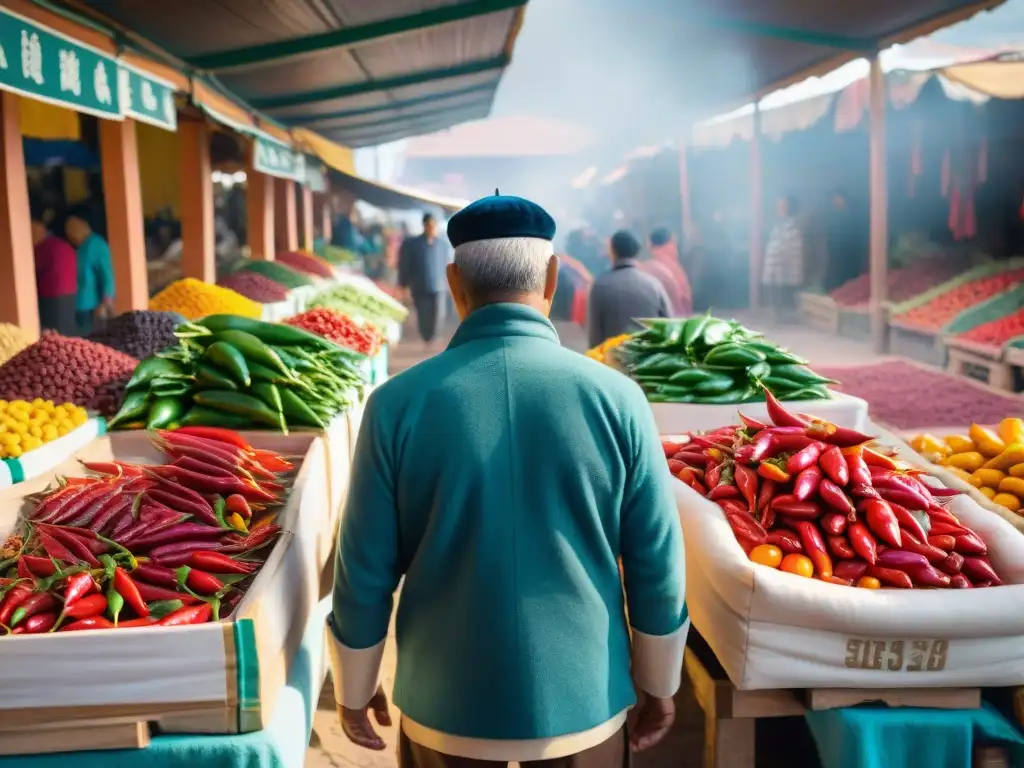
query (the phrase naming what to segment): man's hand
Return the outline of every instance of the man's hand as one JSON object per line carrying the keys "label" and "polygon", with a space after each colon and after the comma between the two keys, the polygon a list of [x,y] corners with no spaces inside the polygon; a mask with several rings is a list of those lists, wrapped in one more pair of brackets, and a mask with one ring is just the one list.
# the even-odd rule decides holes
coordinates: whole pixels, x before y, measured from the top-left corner
{"label": "man's hand", "polygon": [[388,727],[392,724],[387,697],[381,685],[366,706],[361,709],[349,709],[338,705],[338,712],[343,731],[350,741],[358,746],[377,751],[383,751],[386,747],[385,742],[378,734],[371,722],[369,714],[373,712],[374,718],[379,726]]}
{"label": "man's hand", "polygon": [[659,698],[640,693],[641,699],[634,711],[634,720],[630,733],[630,750],[635,753],[643,751],[653,746],[662,740],[669,731],[675,720],[675,707],[673,698]]}

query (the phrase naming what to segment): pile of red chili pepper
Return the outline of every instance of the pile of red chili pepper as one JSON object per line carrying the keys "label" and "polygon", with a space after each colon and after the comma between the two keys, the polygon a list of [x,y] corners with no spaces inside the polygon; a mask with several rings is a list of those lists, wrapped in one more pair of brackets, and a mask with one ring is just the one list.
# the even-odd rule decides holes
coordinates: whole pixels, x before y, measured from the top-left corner
{"label": "pile of red chili pepper", "polygon": [[366,355],[374,355],[384,341],[380,333],[371,327],[359,325],[341,311],[325,308],[314,308],[286,320],[286,324],[298,327],[322,337],[341,346],[351,349]]}
{"label": "pile of red chili pepper", "polygon": [[986,543],[942,504],[958,491],[928,486],[918,478],[923,473],[870,446],[873,437],[801,414],[791,413],[766,390],[770,424],[741,415],[742,424],[663,442],[671,473],[721,507],[741,547],[755,563],[835,584],[873,588],[963,588],[997,586],[1003,583],[989,561]]}
{"label": "pile of red chili pepper", "polygon": [[16,532],[0,548],[0,634],[21,634],[131,627],[197,624],[218,620],[233,610],[263,563],[257,552],[274,541],[281,528],[273,523],[272,507],[281,503],[294,463],[274,452],[254,449],[237,432],[211,427],[189,427],[153,433],[154,443],[168,456],[169,464],[141,465],[119,462],[82,462],[92,476],[60,479],[58,488],[37,495],[34,507]]}

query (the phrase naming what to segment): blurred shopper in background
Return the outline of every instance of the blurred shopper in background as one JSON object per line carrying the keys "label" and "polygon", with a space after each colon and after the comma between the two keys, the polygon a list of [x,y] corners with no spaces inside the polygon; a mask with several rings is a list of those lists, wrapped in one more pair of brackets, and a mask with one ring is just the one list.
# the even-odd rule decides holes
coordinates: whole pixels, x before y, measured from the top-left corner
{"label": "blurred shopper in background", "polygon": [[435,336],[444,319],[446,306],[446,272],[449,250],[438,234],[437,220],[433,214],[428,212],[423,215],[423,234],[407,239],[402,245],[399,256],[399,284],[409,292],[416,314],[418,331],[428,352],[433,350]]}
{"label": "blurred shopper in background", "polygon": [[92,331],[97,322],[112,315],[115,292],[115,283],[110,250],[107,241],[93,230],[84,211],[75,211],[70,214],[65,223],[65,231],[70,242],[76,246],[77,266],[77,286],[76,317],[79,333],[84,336]]}
{"label": "blurred shopper in background", "polygon": [[651,261],[656,264],[661,265],[671,277],[672,290],[665,286],[672,303],[672,308],[675,315],[687,315],[691,313],[693,301],[690,281],[680,262],[678,244],[675,237],[667,227],[658,227],[651,232],[649,240],[650,246]]}
{"label": "blurred shopper in background", "polygon": [[46,212],[34,207],[31,214],[31,228],[33,240],[40,324],[42,329],[55,331],[66,336],[73,336],[76,332],[77,257],[74,248],[66,241],[51,232],[46,222]]}
{"label": "blurred shopper in background", "polygon": [[868,224],[853,207],[845,191],[841,189],[835,189],[830,194],[829,206],[825,218],[825,232],[827,255],[827,264],[822,288],[826,292],[831,292],[846,282],[866,272],[868,247],[866,234],[869,230]]}
{"label": "blurred shopper in background", "polygon": [[789,321],[795,309],[797,291],[804,281],[804,235],[798,219],[799,203],[795,196],[788,195],[779,199],[777,205],[778,218],[772,229],[765,252],[762,279],[766,305],[774,322]]}
{"label": "blurred shopper in background", "polygon": [[635,319],[672,316],[671,301],[662,284],[654,277],[641,271],[638,260],[643,245],[631,231],[621,230],[612,235],[610,249],[613,262],[612,270],[598,277],[592,286],[588,311],[588,326],[589,346],[594,347],[610,338],[640,329]]}

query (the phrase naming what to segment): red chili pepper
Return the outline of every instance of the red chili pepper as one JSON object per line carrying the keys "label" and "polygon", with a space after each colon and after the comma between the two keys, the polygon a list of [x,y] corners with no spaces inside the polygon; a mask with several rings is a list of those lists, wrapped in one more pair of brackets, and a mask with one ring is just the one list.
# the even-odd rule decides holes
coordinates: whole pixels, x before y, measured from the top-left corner
{"label": "red chili pepper", "polygon": [[[46,525],[44,530],[41,524],[36,527],[42,541],[44,536],[50,536],[66,548],[74,557],[73,562],[84,562],[94,568],[100,567],[99,561],[89,548],[83,541],[65,529],[53,526]],[[50,549],[46,546],[44,539],[44,548]]]}
{"label": "red chili pepper", "polygon": [[83,561],[69,550],[69,549],[47,532],[41,529],[37,529],[37,534],[40,540],[41,545],[48,556],[58,561],[75,564],[79,564]]}
{"label": "red chili pepper", "polygon": [[920,542],[927,542],[927,534],[918,520],[907,508],[890,502],[890,507],[894,513],[899,524],[903,528],[907,530]]}
{"label": "red chili pepper", "polygon": [[140,581],[172,589],[177,587],[177,575],[176,570],[152,563],[140,563],[132,573],[137,583]]}
{"label": "red chili pepper", "polygon": [[835,512],[831,512],[825,514],[821,519],[820,524],[821,528],[828,534],[835,535],[839,535],[845,532],[849,522],[847,516],[843,514]]}
{"label": "red chili pepper", "polygon": [[248,453],[254,452],[252,446],[237,432],[224,428],[197,426],[184,426],[172,431],[160,434],[170,434],[189,435],[230,445]]}
{"label": "red chili pepper", "polygon": [[125,570],[120,567],[116,567],[114,573],[113,585],[116,590],[121,596],[130,608],[135,612],[138,617],[143,618],[149,616],[149,611],[146,603],[141,596],[137,586]]}
{"label": "red chili pepper", "polygon": [[902,544],[900,526],[894,512],[887,502],[883,500],[868,499],[862,502],[860,506],[869,529],[883,542],[893,547],[900,548]]}
{"label": "red chili pepper", "polygon": [[910,575],[900,570],[890,568],[886,568],[875,565],[869,569],[870,575],[874,577],[887,586],[906,589],[912,588],[913,584]]}
{"label": "red chili pepper", "polygon": [[705,466],[710,462],[710,457],[703,453],[695,451],[688,451],[684,450],[676,453],[671,458],[689,465],[696,466]]}
{"label": "red chili pepper", "polygon": [[757,510],[758,477],[755,471],[741,464],[734,464],[734,476],[737,487],[742,495],[753,510]]}
{"label": "red chili pepper", "polygon": [[126,628],[139,627],[154,626],[158,624],[158,621],[154,618],[147,616],[147,617],[124,621],[118,621],[117,628],[121,629]]}
{"label": "red chili pepper", "polygon": [[819,518],[824,512],[816,502],[798,500],[794,495],[788,494],[774,497],[771,506],[777,513],[799,520],[811,520]]}
{"label": "red chili pepper", "polygon": [[107,601],[104,595],[97,593],[85,597],[80,599],[68,609],[64,610],[65,618],[82,619],[94,616],[101,615],[107,609]]}
{"label": "red chili pepper", "polygon": [[941,534],[939,535],[929,535],[927,538],[927,542],[932,546],[949,553],[954,550],[956,542],[954,536],[950,535]]}
{"label": "red chili pepper", "polygon": [[164,465],[150,470],[159,476],[169,478],[186,483],[190,486],[205,493],[225,494],[238,493],[251,500],[274,502],[278,501],[277,496],[263,489],[253,482],[233,477],[204,474],[173,465]]}
{"label": "red chili pepper", "polygon": [[10,588],[2,602],[0,602],[0,625],[8,626],[14,613],[32,594],[32,587],[28,584],[19,584]]}
{"label": "red chili pepper", "polygon": [[741,532],[749,538],[756,540],[759,545],[767,541],[767,533],[759,523],[748,513],[739,514],[735,513],[728,513],[727,519],[734,532]]}
{"label": "red chili pepper", "polygon": [[902,542],[902,547],[904,551],[924,556],[931,564],[938,565],[947,559],[947,553],[935,547],[928,544],[925,539],[919,539],[907,530],[903,530],[901,538]]}
{"label": "red chili pepper", "polygon": [[295,469],[295,464],[287,460],[282,456],[272,451],[260,449],[255,449],[251,451],[253,461],[258,463],[269,471],[282,473],[291,471]]}
{"label": "red chili pepper", "polygon": [[833,445],[828,448],[824,451],[819,459],[819,465],[827,476],[840,488],[844,487],[850,482],[850,472],[848,464],[841,451],[838,447]]}
{"label": "red chili pepper", "polygon": [[15,610],[11,617],[9,624],[12,627],[16,626],[26,619],[37,614],[47,612],[56,609],[60,607],[60,601],[54,596],[47,592],[39,592],[31,595],[20,604]]}
{"label": "red chili pepper", "polygon": [[758,467],[757,474],[763,478],[778,483],[786,483],[791,479],[791,475],[780,467],[773,463],[763,462]]}
{"label": "red chili pepper", "polygon": [[805,501],[813,496],[818,490],[818,486],[822,482],[823,474],[817,465],[812,465],[801,471],[797,476],[794,482],[793,495],[800,501]]}
{"label": "red chili pepper", "polygon": [[806,521],[798,521],[794,525],[796,531],[800,538],[806,554],[814,564],[816,575],[820,577],[833,575],[833,566],[818,528],[814,523]]}
{"label": "red chili pepper", "polygon": [[847,535],[854,550],[858,555],[870,565],[874,565],[877,561],[877,545],[876,541],[864,524],[858,522],[850,525],[847,531]]}
{"label": "red chili pepper", "polygon": [[793,532],[782,530],[768,532],[766,543],[776,546],[783,551],[784,554],[803,553],[804,549],[800,539]]}
{"label": "red chili pepper", "polygon": [[818,459],[825,448],[825,444],[820,442],[814,442],[809,445],[798,452],[789,457],[786,463],[786,471],[792,474],[796,474],[817,463]]}
{"label": "red chili pepper", "polygon": [[256,563],[239,561],[221,553],[208,551],[191,552],[189,566],[211,573],[248,575],[255,572],[260,566]]}
{"label": "red chili pepper", "polygon": [[861,560],[846,560],[835,563],[834,574],[837,577],[854,581],[862,577],[867,571],[869,567],[868,563]]}
{"label": "red chili pepper", "polygon": [[26,634],[39,634],[48,632],[55,626],[58,619],[58,615],[56,611],[49,611],[35,614],[26,620],[24,627]]}
{"label": "red chili pepper", "polygon": [[114,624],[103,616],[98,615],[82,619],[62,627],[59,631],[63,632],[70,631],[80,631],[104,629],[114,629]]}
{"label": "red chili pepper", "polygon": [[32,579],[36,576],[31,571],[28,565],[24,560],[22,555],[18,560],[16,571],[18,578],[25,579]]}
{"label": "red chili pepper", "polygon": [[754,436],[751,446],[751,450],[747,456],[748,460],[755,462],[767,458],[777,452],[774,442],[774,437],[769,431],[763,431]]}
{"label": "red chili pepper", "polygon": [[846,579],[833,575],[828,576],[821,576],[815,577],[822,581],[841,586],[852,587],[854,583],[854,579]]}
{"label": "red chili pepper", "polygon": [[671,458],[685,446],[689,442],[689,438],[685,438],[686,442],[681,442],[673,440],[669,440],[663,439],[662,442],[663,451],[666,458]]}
{"label": "red chili pepper", "polygon": [[182,579],[182,571],[188,571],[184,582],[190,589],[197,593],[205,595],[212,595],[224,589],[226,585],[222,581],[212,574],[186,566],[186,567],[178,569],[178,577],[179,583]]}
{"label": "red chili pepper", "polygon": [[965,559],[961,554],[954,552],[948,555],[945,560],[938,564],[938,568],[951,576],[960,573],[963,567]]}
{"label": "red chili pepper", "polygon": [[806,427],[810,426],[810,421],[799,417],[786,409],[778,399],[766,388],[763,388],[766,401],[768,416],[774,425],[782,427],[791,426]]}
{"label": "red chili pepper", "polygon": [[954,551],[964,555],[987,555],[987,546],[975,533],[967,533],[955,536],[955,540]]}
{"label": "red chili pepper", "polygon": [[968,578],[964,574],[960,573],[952,576],[950,586],[956,589],[965,589],[972,588],[973,586]]}
{"label": "red chili pepper", "polygon": [[865,444],[876,439],[874,436],[870,436],[855,430],[839,426],[835,426],[828,436],[822,439],[832,445],[842,448],[847,448]]}
{"label": "red chili pepper", "polygon": [[765,479],[761,482],[761,486],[757,497],[756,504],[753,509],[756,514],[760,515],[760,519],[765,528],[769,529],[774,521],[774,513],[771,509],[770,503],[775,494],[778,484],[774,481]]}
{"label": "red chili pepper", "polygon": [[212,615],[212,609],[210,605],[204,602],[194,606],[187,606],[176,611],[170,614],[157,623],[161,626],[180,626],[207,623],[210,619]]}
{"label": "red chili pepper", "polygon": [[42,578],[54,575],[56,572],[56,566],[53,561],[46,557],[27,555],[22,555],[19,559],[19,568],[22,564],[26,565],[32,576]]}
{"label": "red chili pepper", "polygon": [[805,448],[816,441],[816,439],[805,434],[781,434],[772,433],[772,440],[774,448],[774,453],[783,452],[797,452]]}
{"label": "red chili pepper", "polygon": [[31,513],[31,519],[40,522],[50,522],[55,518],[63,514],[65,510],[80,497],[85,495],[95,481],[91,481],[88,485],[76,485],[67,487],[55,492],[41,502]]}
{"label": "red chili pepper", "polygon": [[705,481],[709,488],[713,488],[717,486],[723,470],[723,463],[718,463],[711,466],[706,470]]}
{"label": "red chili pepper", "polygon": [[851,482],[857,484],[870,487],[872,484],[872,477],[868,466],[864,458],[861,450],[859,448],[854,452],[848,453],[842,452],[847,464]]}
{"label": "red chili pepper", "polygon": [[941,588],[948,588],[952,585],[950,576],[940,572],[930,565],[908,569],[909,574],[915,584],[922,587]]}
{"label": "red chili pepper", "polygon": [[818,489],[821,499],[830,507],[839,511],[845,515],[850,519],[855,519],[856,515],[856,509],[852,501],[846,495],[840,487],[829,479],[822,480]]}
{"label": "red chili pepper", "polygon": [[971,532],[959,524],[955,525],[939,521],[931,517],[931,526],[929,530],[929,536],[938,536],[949,535],[954,537],[964,535]]}
{"label": "red chili pepper", "polygon": [[79,600],[89,593],[95,586],[93,578],[89,572],[81,572],[68,577],[64,595],[64,609],[65,613],[69,609]]}
{"label": "red chili pepper", "polygon": [[98,479],[91,485],[86,487],[85,492],[79,495],[55,516],[51,520],[44,521],[53,524],[61,524],[74,519],[81,513],[86,510],[95,502],[106,497],[112,491],[112,481],[108,479]]}
{"label": "red chili pepper", "polygon": [[745,428],[756,432],[767,428],[768,425],[751,417],[747,416],[740,412],[738,415]]}
{"label": "red chili pepper", "polygon": [[870,466],[882,467],[891,470],[896,470],[900,469],[900,465],[892,458],[869,448],[864,447],[861,454],[866,464]]}
{"label": "red chili pepper", "polygon": [[180,593],[171,589],[152,585],[141,581],[137,581],[136,586],[142,598],[148,603],[165,600],[180,600],[186,604],[192,604],[198,602],[198,599],[186,593]]}
{"label": "red chili pepper", "polygon": [[832,535],[827,538],[829,549],[834,556],[843,560],[850,560],[855,559],[857,555],[846,537],[841,535]]}
{"label": "red chili pepper", "polygon": [[722,500],[732,498],[737,498],[741,496],[739,489],[735,486],[730,484],[719,484],[711,489],[707,494],[707,498],[714,501]]}

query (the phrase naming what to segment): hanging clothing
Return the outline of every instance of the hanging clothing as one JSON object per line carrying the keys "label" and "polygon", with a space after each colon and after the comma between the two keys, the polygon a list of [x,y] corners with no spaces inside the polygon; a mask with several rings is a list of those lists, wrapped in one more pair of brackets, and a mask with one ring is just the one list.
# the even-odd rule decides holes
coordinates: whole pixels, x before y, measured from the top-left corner
{"label": "hanging clothing", "polygon": [[804,247],[802,230],[794,217],[786,217],[776,223],[771,232],[765,253],[762,274],[762,283],[766,285],[774,285],[792,287],[802,285],[804,278]]}

